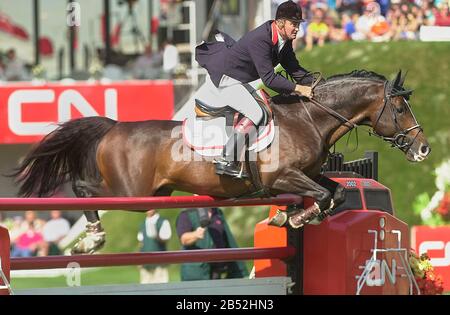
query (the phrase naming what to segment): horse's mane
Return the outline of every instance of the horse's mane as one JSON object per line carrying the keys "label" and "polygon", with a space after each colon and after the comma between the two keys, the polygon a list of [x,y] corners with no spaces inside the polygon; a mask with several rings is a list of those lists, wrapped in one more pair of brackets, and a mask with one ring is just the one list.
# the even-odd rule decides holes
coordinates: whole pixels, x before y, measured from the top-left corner
{"label": "horse's mane", "polygon": [[340,80],[350,78],[364,78],[376,80],[386,81],[388,79],[382,75],[375,73],[375,72],[362,69],[363,70],[355,70],[349,73],[344,74],[340,74],[334,75],[328,78],[324,81],[324,83],[332,81]]}
{"label": "horse's mane", "polygon": [[[324,86],[328,83],[334,82],[340,80],[344,80],[348,79],[355,78],[367,79],[377,81],[387,81],[386,77],[377,73],[363,69],[358,70],[354,70],[348,73],[332,75],[326,79],[322,79],[318,86],[319,87]],[[299,96],[295,95],[286,95],[280,94],[272,97],[272,101],[276,104],[281,104],[279,103],[288,104],[295,103],[299,101]]]}

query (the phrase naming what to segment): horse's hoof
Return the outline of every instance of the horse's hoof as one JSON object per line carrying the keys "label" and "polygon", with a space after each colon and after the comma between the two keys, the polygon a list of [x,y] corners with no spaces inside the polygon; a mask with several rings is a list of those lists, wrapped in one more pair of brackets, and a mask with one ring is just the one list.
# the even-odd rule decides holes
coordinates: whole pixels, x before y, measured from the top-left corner
{"label": "horse's hoof", "polygon": [[99,221],[93,223],[87,223],[86,228],[86,236],[78,241],[74,246],[71,251],[71,255],[80,254],[92,254],[100,249],[104,246],[105,242],[105,233],[102,228]]}
{"label": "horse's hoof", "polygon": [[320,212],[320,208],[315,202],[315,204],[307,209],[295,214],[290,217],[288,221],[290,226],[295,229],[301,228],[302,227],[306,224],[311,222],[311,220],[317,217],[317,216]]}
{"label": "horse's hoof", "polygon": [[87,235],[83,238],[78,241],[74,246],[71,251],[72,256],[73,255],[80,254],[92,254],[99,250],[104,246],[105,242],[105,232],[101,232],[94,235],[93,234]]}
{"label": "horse's hoof", "polygon": [[288,217],[286,211],[283,211],[277,210],[276,214],[269,220],[268,225],[280,227],[282,227],[286,224]]}

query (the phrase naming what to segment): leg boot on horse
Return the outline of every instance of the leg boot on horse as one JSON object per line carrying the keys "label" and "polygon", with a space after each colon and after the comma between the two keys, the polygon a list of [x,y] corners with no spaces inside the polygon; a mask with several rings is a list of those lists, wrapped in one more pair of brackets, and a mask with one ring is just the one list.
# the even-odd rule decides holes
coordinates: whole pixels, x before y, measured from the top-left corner
{"label": "leg boot on horse", "polygon": [[[98,211],[84,211],[84,214],[87,220],[86,229],[86,234],[78,240],[71,250],[71,255],[80,254],[92,254],[97,251],[101,249],[105,243],[106,234],[102,228]],[[94,193],[96,185],[93,185],[86,182],[79,180],[73,183],[72,188],[76,196],[80,198],[92,197],[97,194]]]}
{"label": "leg boot on horse", "polygon": [[101,249],[104,245],[106,240],[106,234],[103,229],[101,225],[100,219],[97,211],[85,211],[84,214],[88,221],[86,225],[86,234],[78,240],[71,250],[71,255],[80,254],[92,254],[97,251]]}

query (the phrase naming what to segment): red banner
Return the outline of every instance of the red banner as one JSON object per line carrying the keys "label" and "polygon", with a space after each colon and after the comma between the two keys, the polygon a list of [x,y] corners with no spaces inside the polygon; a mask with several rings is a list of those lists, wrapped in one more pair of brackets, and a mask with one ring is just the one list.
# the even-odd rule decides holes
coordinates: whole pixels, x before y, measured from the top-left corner
{"label": "red banner", "polygon": [[23,143],[30,143],[38,141],[45,135],[54,130],[59,123],[75,118],[94,116],[105,116],[115,120],[124,121],[136,121],[172,119],[174,112],[174,98],[173,83],[169,81],[129,81],[125,82],[115,82],[111,84],[90,83],[84,82],[71,85],[51,84],[36,86],[29,83],[0,86],[0,144]]}
{"label": "red banner", "polygon": [[412,247],[418,254],[427,253],[430,258],[430,261],[434,268],[436,275],[442,275],[444,287],[444,291],[450,291],[450,226],[431,227],[427,226],[414,226],[411,231],[412,235],[411,242]]}

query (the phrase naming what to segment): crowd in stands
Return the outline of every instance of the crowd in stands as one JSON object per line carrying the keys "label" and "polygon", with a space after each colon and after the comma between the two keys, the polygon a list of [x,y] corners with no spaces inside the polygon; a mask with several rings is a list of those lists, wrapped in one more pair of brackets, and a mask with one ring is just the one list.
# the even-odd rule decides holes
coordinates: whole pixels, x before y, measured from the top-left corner
{"label": "crowd in stands", "polygon": [[[430,26],[450,26],[450,19],[449,0],[359,0],[298,0],[298,4],[303,8],[306,22],[302,24],[302,32],[306,35],[298,38],[296,44],[299,49],[300,43],[304,44],[307,50],[311,50],[314,44],[321,46],[326,42],[340,42],[350,40],[366,40],[376,42],[395,40],[418,40],[421,25]],[[284,2],[280,0],[274,2]]]}
{"label": "crowd in stands", "polygon": [[[180,59],[178,49],[169,41],[165,41],[159,51],[154,51],[150,45],[146,46],[144,52],[140,55],[134,58],[127,58],[127,62],[122,65],[121,62],[115,63],[113,62],[107,66],[103,64],[99,65],[103,77],[113,80],[136,79],[146,79],[150,80],[161,79],[174,79],[180,71]],[[27,65],[23,60],[18,57],[15,49],[11,48],[4,52],[0,51],[0,81],[26,81],[31,80],[34,75],[31,65]],[[100,59],[101,59],[102,50],[98,52]],[[94,69],[92,72],[98,71]],[[93,72],[90,76],[93,77]]]}
{"label": "crowd in stands", "polygon": [[55,210],[50,212],[50,219],[47,221],[37,217],[35,211],[26,211],[24,217],[20,216],[16,216],[12,218],[2,218],[0,213],[0,225],[5,226],[8,230],[10,235],[11,249],[11,257],[27,257],[36,256],[59,255],[63,253],[60,242],[69,232],[70,228],[70,224],[68,220],[62,217],[61,212]]}

